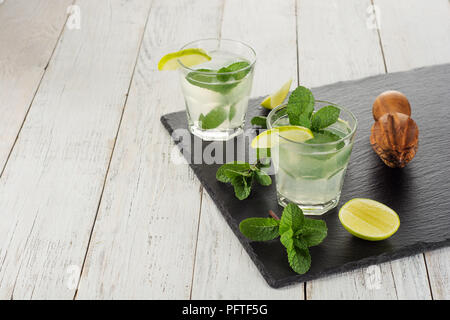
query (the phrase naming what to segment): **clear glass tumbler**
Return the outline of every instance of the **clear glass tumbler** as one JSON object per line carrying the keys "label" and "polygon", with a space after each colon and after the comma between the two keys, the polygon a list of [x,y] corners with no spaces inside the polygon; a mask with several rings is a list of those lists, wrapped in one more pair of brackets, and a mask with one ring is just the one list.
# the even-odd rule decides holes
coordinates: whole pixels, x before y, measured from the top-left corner
{"label": "clear glass tumbler", "polygon": [[180,49],[198,48],[203,49],[210,56],[211,60],[193,67],[187,67],[178,59],[182,91],[185,100],[189,130],[195,135],[207,141],[220,141],[227,140],[236,136],[243,132],[246,112],[251,91],[256,57],[255,51],[249,46],[239,41],[224,39],[206,39],[194,41],[186,45]]}
{"label": "clear glass tumbler", "polygon": [[[280,136],[278,144],[272,148],[271,155],[274,166],[278,201],[283,207],[290,203],[295,203],[308,215],[321,215],[333,208],[338,204],[346,170],[352,149],[357,123],[355,116],[348,110],[335,104],[323,101],[316,101],[316,110],[322,106],[333,105],[341,110],[339,120],[334,124],[327,128],[327,132],[331,132],[335,141],[317,144],[305,142],[295,142]],[[270,112],[267,118],[267,125],[269,129],[290,124],[287,112],[286,105],[281,105]]]}

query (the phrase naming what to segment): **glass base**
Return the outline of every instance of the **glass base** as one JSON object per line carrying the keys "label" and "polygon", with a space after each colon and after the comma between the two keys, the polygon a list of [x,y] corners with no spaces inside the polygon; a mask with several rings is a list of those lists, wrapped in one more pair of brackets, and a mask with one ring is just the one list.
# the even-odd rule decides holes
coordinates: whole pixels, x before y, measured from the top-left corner
{"label": "glass base", "polygon": [[244,131],[243,126],[231,129],[215,130],[214,129],[204,130],[199,128],[194,125],[189,125],[189,129],[192,134],[200,138],[205,141],[225,141],[233,138],[243,133]]}
{"label": "glass base", "polygon": [[340,194],[333,199],[325,203],[315,204],[299,203],[290,200],[278,192],[277,193],[277,197],[279,205],[283,207],[287,206],[290,203],[294,203],[301,208],[305,215],[314,215],[318,216],[324,214],[330,210],[336,207],[339,201]]}

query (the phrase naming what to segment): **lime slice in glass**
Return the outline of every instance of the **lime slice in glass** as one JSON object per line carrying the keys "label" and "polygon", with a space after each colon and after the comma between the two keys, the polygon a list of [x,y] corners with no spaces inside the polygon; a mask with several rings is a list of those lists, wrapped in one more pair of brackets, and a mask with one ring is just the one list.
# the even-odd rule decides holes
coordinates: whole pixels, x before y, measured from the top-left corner
{"label": "lime slice in glass", "polygon": [[270,148],[278,144],[280,136],[289,140],[296,142],[303,142],[313,138],[313,134],[310,129],[304,127],[298,126],[292,126],[282,126],[270,129],[263,132],[257,136],[253,139],[251,144],[252,148]]}
{"label": "lime slice in glass", "polygon": [[379,202],[370,199],[356,198],[346,202],[339,212],[339,219],[346,230],[353,235],[359,238],[372,241],[377,241],[386,239],[393,235],[398,229],[400,225],[400,220],[396,212],[387,206]]}
{"label": "lime slice in glass", "polygon": [[194,66],[211,60],[211,58],[204,50],[197,48],[189,48],[191,49],[186,49],[176,52],[167,54],[161,58],[158,64],[158,70],[174,70],[179,69],[180,65],[177,60],[179,59],[186,67]]}

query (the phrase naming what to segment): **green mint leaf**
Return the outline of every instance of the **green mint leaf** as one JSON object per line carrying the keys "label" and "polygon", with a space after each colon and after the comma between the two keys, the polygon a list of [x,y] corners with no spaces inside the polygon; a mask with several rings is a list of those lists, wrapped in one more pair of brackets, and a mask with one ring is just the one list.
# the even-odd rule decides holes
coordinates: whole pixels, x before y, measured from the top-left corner
{"label": "green mint leaf", "polygon": [[308,247],[319,245],[327,236],[327,227],[325,221],[321,220],[318,220],[307,218],[306,217],[304,223],[301,229],[301,237],[307,246]]}
{"label": "green mint leaf", "polygon": [[304,222],[304,216],[302,210],[296,205],[292,203],[289,203],[284,209],[282,213],[280,224],[280,228],[279,230],[281,235],[290,229],[292,229],[295,234],[302,226]]}
{"label": "green mint leaf", "polygon": [[299,86],[292,92],[289,98],[287,108],[287,112],[289,117],[289,121],[291,125],[296,125],[303,126],[309,128],[311,127],[310,118],[314,110],[314,106],[315,102],[314,97],[311,91],[303,86]]}
{"label": "green mint leaf", "polygon": [[301,114],[298,118],[298,125],[308,128],[311,128],[311,114],[309,112]]}
{"label": "green mint leaf", "polygon": [[295,272],[299,274],[303,274],[307,272],[310,268],[311,264],[311,257],[308,249],[306,245],[300,240],[294,238],[294,248],[288,251],[288,260],[291,267]]}
{"label": "green mint leaf", "polygon": [[256,116],[251,119],[251,124],[255,126],[259,126],[265,129],[267,128],[266,119],[266,117],[262,116]]}
{"label": "green mint leaf", "polygon": [[198,69],[187,74],[186,80],[193,85],[210,90],[224,94],[228,93],[232,89],[238,84],[237,82],[233,83],[229,83],[223,84],[218,82],[224,82],[219,80],[218,76],[215,75],[216,71],[208,69]]}
{"label": "green mint leaf", "polygon": [[[217,78],[220,80],[218,81],[227,82],[231,77],[231,75],[226,73],[230,72],[227,67],[223,67],[218,70],[219,75],[218,73]],[[223,73],[225,74],[220,74]]]}
{"label": "green mint leaf", "polygon": [[[240,71],[233,74],[231,75],[233,76],[235,80],[240,80],[242,79],[250,72],[251,68],[247,68],[251,65],[247,62],[245,61],[241,61],[232,64],[227,67],[228,72],[234,72],[240,70],[242,71]],[[240,69],[245,69],[243,70]]]}
{"label": "green mint leaf", "polygon": [[234,187],[235,195],[239,200],[243,200],[247,198],[250,194],[251,190],[251,186],[253,178],[253,176],[248,177],[241,175],[236,175],[231,178],[231,183]]}
{"label": "green mint leaf", "polygon": [[320,109],[312,115],[311,121],[312,123],[312,129],[315,131],[325,128],[336,122],[338,120],[340,112],[340,109],[334,106],[329,105],[324,107]]}
{"label": "green mint leaf", "polygon": [[264,186],[268,186],[271,185],[272,181],[271,177],[265,172],[259,169],[256,171],[255,172],[255,178],[258,183]]}
{"label": "green mint leaf", "polygon": [[342,138],[338,135],[333,133],[333,132],[326,130],[320,130],[315,132],[314,131],[314,136],[313,138],[306,141],[305,142],[305,143],[310,144],[322,144],[327,143],[334,142]]}
{"label": "green mint leaf", "polygon": [[[250,65],[249,63],[244,61],[240,61],[232,64],[226,67],[223,67],[218,70],[219,75],[218,73],[217,77],[219,81],[226,82],[232,77],[236,80],[240,80],[244,78],[250,71],[251,68],[246,68]],[[243,69],[245,69],[244,70],[234,73],[233,72],[237,71]]]}
{"label": "green mint leaf", "polygon": [[294,241],[294,246],[300,249],[304,249],[307,250],[308,248],[307,244],[304,239],[300,238],[294,238],[293,243]]}
{"label": "green mint leaf", "polygon": [[[198,69],[198,70],[190,72],[186,77],[187,80],[191,83],[195,85],[200,86],[196,83],[200,82],[205,83],[211,83],[216,81],[216,76],[214,75],[215,71],[210,69]],[[207,74],[210,73],[212,74]]]}
{"label": "green mint leaf", "polygon": [[279,221],[272,218],[249,218],[244,220],[240,223],[239,228],[242,234],[248,238],[255,241],[267,241],[272,240],[278,237],[279,235],[278,233]]}
{"label": "green mint leaf", "polygon": [[280,237],[280,242],[285,246],[288,251],[294,249],[294,233],[292,229],[289,229],[283,233]]}
{"label": "green mint leaf", "polygon": [[219,168],[216,173],[216,179],[222,182],[227,183],[231,183],[231,179],[238,173],[240,174],[238,175],[245,175],[249,176],[250,174],[250,164],[242,162],[240,162],[234,161],[236,162],[232,162],[224,164],[220,167]]}
{"label": "green mint leaf", "polygon": [[229,111],[228,120],[231,121],[234,117],[236,113],[236,105],[234,104],[233,103],[230,107]]}
{"label": "green mint leaf", "polygon": [[226,120],[228,115],[226,111],[222,106],[218,106],[210,111],[209,113],[204,116],[201,114],[199,118],[200,126],[201,124],[202,129],[212,129],[216,128]]}

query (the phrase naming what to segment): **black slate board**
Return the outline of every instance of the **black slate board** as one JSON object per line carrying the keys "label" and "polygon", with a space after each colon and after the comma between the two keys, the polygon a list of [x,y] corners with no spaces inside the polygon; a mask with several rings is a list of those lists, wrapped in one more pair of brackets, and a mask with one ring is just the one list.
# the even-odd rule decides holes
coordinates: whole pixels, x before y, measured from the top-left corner
{"label": "black slate board", "polygon": [[[327,100],[345,106],[355,114],[359,122],[355,143],[338,208],[353,197],[365,197],[380,201],[394,209],[400,216],[401,226],[395,235],[385,241],[369,242],[351,236],[341,225],[338,218],[338,210],[334,209],[322,216],[328,226],[328,236],[320,246],[310,248],[312,259],[311,269],[305,275],[297,275],[289,267],[285,251],[279,241],[263,242],[250,242],[240,234],[238,227],[240,221],[248,217],[265,216],[270,208],[281,215],[282,208],[277,205],[275,186],[263,187],[255,185],[249,198],[243,201],[237,200],[230,185],[217,182],[214,176],[219,165],[191,164],[193,170],[270,286],[276,288],[395,259],[450,245],[450,75],[450,63],[408,71],[376,76],[354,81],[342,82],[313,89],[316,99]],[[418,154],[404,169],[393,169],[386,167],[372,150],[369,142],[370,130],[373,123],[371,110],[374,99],[382,92],[390,89],[402,91],[408,98],[412,107],[412,117],[418,124],[420,132]],[[165,115],[160,119],[170,134],[178,128],[186,128],[186,113],[182,111]],[[262,98],[250,100],[247,122],[255,115],[266,113],[259,106]],[[204,148],[210,143],[197,141]],[[190,135],[191,142],[199,138]]]}

